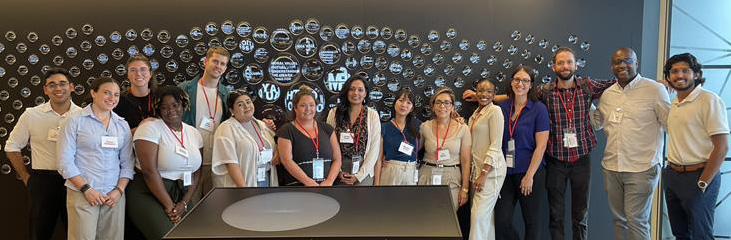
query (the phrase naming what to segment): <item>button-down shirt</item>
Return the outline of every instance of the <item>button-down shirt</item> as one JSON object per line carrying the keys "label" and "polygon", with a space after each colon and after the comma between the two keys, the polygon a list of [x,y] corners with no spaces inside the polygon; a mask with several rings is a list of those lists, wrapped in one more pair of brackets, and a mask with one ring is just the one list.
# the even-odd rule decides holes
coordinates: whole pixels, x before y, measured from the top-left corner
{"label": "button-down shirt", "polygon": [[666,127],[668,113],[670,108],[670,102],[668,93],[663,85],[653,80],[638,75],[623,88],[617,83],[605,90],[600,100],[598,109],[601,114],[604,128],[607,138],[607,142],[602,162],[602,166],[607,170],[619,172],[641,172],[651,168],[661,161],[664,142],[662,138],[664,132],[662,127]]}
{"label": "button-down shirt", "polygon": [[50,102],[46,102],[38,106],[26,109],[24,113],[19,118],[6,143],[5,152],[20,152],[29,142],[32,148],[31,155],[31,165],[32,169],[41,170],[57,170],[56,140],[53,136],[49,136],[52,132],[58,130],[61,122],[81,109],[72,102],[68,111],[62,115],[59,114],[52,109]]}
{"label": "button-down shirt", "polygon": [[[591,100],[599,97],[604,90],[616,82],[616,80],[596,80],[585,77],[580,77],[576,76],[574,81],[576,86],[568,89],[558,88],[557,78],[539,87],[537,93],[539,97],[546,105],[548,109],[551,129],[547,146],[547,153],[548,155],[561,161],[574,162],[583,156],[589,154],[592,149],[596,144],[595,134],[590,123],[589,111],[591,107]],[[563,143],[565,129],[573,131],[576,135],[578,147],[566,148]],[[570,119],[567,114],[569,111],[574,113]]]}
{"label": "button-down shirt", "polygon": [[713,145],[711,140],[711,136],[721,134],[729,134],[727,118],[727,110],[724,103],[717,94],[698,86],[680,103],[676,96],[672,101],[668,119],[668,161],[675,164],[682,165],[690,165],[705,162],[707,161],[713,149]]}
{"label": "button-down shirt", "polygon": [[[57,147],[59,158],[58,166],[59,172],[65,179],[80,175],[84,178],[89,185],[102,193],[107,193],[113,189],[120,178],[132,179],[134,172],[133,168],[134,164],[132,153],[131,133],[128,123],[112,111],[108,126],[105,128],[103,122],[92,112],[91,104],[80,111],[78,116],[70,117],[67,123],[61,126]],[[110,148],[102,147],[102,139],[105,136],[117,138],[117,148]],[[74,190],[78,189],[68,180],[66,186]]]}
{"label": "button-down shirt", "polygon": [[[503,153],[508,153],[508,143],[511,138],[515,140],[514,167],[507,168],[507,174],[526,173],[532,160],[533,154],[536,148],[536,141],[535,134],[538,132],[549,131],[549,122],[548,111],[545,105],[538,101],[528,99],[526,104],[521,111],[519,117],[516,121],[511,121],[510,119],[515,110],[513,106],[514,102],[512,99],[499,103],[503,114],[505,128],[502,140],[502,149]],[[514,128],[511,137],[510,128]],[[511,123],[515,126],[510,127]]]}

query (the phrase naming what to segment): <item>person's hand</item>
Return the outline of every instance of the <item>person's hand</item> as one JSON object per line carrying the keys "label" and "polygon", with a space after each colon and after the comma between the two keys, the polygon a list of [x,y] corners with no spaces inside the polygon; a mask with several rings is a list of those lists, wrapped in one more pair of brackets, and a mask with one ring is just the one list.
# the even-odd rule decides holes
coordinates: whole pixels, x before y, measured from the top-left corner
{"label": "person's hand", "polygon": [[313,179],[309,179],[309,181],[307,181],[304,183],[302,183],[306,186],[320,186],[320,184],[319,184]]}
{"label": "person's hand", "polygon": [[481,172],[478,178],[473,182],[472,183],[472,187],[476,192],[480,192],[483,190],[485,179],[485,174]]}
{"label": "person's hand", "polygon": [[171,211],[172,212],[168,214],[168,218],[169,217],[171,222],[175,223],[179,222],[182,218],[186,211],[186,206],[185,202],[181,201],[176,203],[175,203]]}
{"label": "person's hand", "polygon": [[318,185],[321,186],[333,186],[335,180],[334,178],[332,179],[327,179]]}
{"label": "person's hand", "polygon": [[99,206],[105,203],[108,197],[104,195],[92,188],[90,188],[85,192],[83,193],[87,202],[93,206]]}
{"label": "person's hand", "polygon": [[118,190],[117,189],[113,189],[113,190],[107,193],[108,198],[106,199],[105,204],[110,207],[114,207],[118,201],[121,196],[122,193]]}
{"label": "person's hand", "polygon": [[339,178],[341,181],[342,182],[348,185],[353,185],[357,180],[357,179],[354,175],[343,172],[340,172],[339,174]]}
{"label": "person's hand", "polygon": [[460,116],[458,112],[454,111],[453,110],[450,114],[450,117],[456,121],[461,124],[465,124],[465,122],[464,118]]}
{"label": "person's hand", "polygon": [[273,154],[275,155],[270,162],[271,166],[273,167],[280,164],[281,163],[281,159],[278,154]]}
{"label": "person's hand", "polygon": [[524,196],[527,196],[531,194],[532,192],[533,182],[533,178],[529,176],[526,175],[522,178],[520,186],[521,192]]}
{"label": "person's hand", "polygon": [[476,93],[473,90],[469,89],[467,90],[465,90],[462,95],[463,100],[470,102],[474,102],[477,101]]}
{"label": "person's hand", "polygon": [[458,196],[458,200],[459,206],[464,206],[462,205],[466,204],[468,197],[468,193],[464,187],[462,190],[461,188]]}
{"label": "person's hand", "polygon": [[268,118],[264,118],[262,121],[265,123],[266,127],[273,131],[276,131],[276,126],[273,120]]}

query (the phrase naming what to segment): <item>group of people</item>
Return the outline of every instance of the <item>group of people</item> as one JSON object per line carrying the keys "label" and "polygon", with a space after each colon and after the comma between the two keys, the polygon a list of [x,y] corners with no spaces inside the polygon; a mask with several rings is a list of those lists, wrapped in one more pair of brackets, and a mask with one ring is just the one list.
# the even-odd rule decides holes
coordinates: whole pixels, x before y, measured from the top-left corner
{"label": "group of people", "polygon": [[[245,91],[231,91],[218,82],[228,66],[229,53],[225,48],[211,47],[203,60],[204,72],[198,77],[175,86],[158,86],[152,77],[149,59],[138,54],[127,61],[127,80],[132,84],[123,95],[117,80],[101,76],[91,84],[91,104],[81,109],[69,99],[74,84],[66,70],[55,68],[48,71],[43,89],[50,101],[26,110],[21,116],[4,149],[30,193],[31,238],[49,240],[59,215],[67,222],[69,239],[123,239],[125,217],[148,239],[159,239],[187,213],[189,207],[213,187],[245,187],[363,185],[448,185],[454,210],[472,200],[469,239],[518,239],[519,234],[512,224],[515,205],[520,204],[525,225],[525,239],[540,239],[541,205],[548,198],[552,239],[564,239],[564,196],[568,181],[571,187],[571,218],[574,239],[587,239],[587,215],[590,172],[590,153],[596,142],[590,115],[592,100],[599,99],[597,125],[604,127],[608,140],[602,163],[604,179],[617,239],[650,239],[649,212],[663,157],[664,132],[668,133],[667,167],[663,170],[666,199],[673,233],[678,239],[712,239],[714,205],[720,185],[718,168],[726,153],[728,129],[724,103],[716,94],[702,88],[702,67],[691,54],[675,55],[666,62],[664,73],[668,86],[678,93],[671,103],[665,85],[637,74],[638,58],[630,48],[621,48],[613,53],[610,64],[616,80],[597,80],[576,75],[575,53],[568,47],[556,50],[552,69],[558,77],[547,84],[538,84],[533,69],[522,64],[513,71],[507,95],[496,95],[496,84],[483,78],[462,97],[479,104],[467,120],[455,112],[455,94],[449,88],[437,88],[428,103],[433,116],[423,123],[414,116],[415,94],[405,87],[396,94],[392,120],[382,123],[376,110],[368,107],[369,82],[357,76],[347,80],[339,94],[338,102],[320,122],[316,108],[318,100],[311,89],[302,86],[295,94],[289,123],[277,127],[271,119],[256,119],[253,98]],[[26,171],[20,150],[30,143],[32,147],[31,169]]]}

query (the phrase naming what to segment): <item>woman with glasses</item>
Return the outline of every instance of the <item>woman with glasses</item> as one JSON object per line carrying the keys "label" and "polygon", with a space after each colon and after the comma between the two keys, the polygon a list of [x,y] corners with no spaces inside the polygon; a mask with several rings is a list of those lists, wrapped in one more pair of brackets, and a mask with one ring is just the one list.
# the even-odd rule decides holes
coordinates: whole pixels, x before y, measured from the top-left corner
{"label": "woman with glasses", "polygon": [[419,134],[423,137],[421,146],[425,147],[424,164],[419,170],[419,185],[447,185],[450,190],[454,210],[466,203],[468,198],[472,140],[469,128],[464,124],[457,121],[453,118],[455,96],[451,89],[445,88],[439,88],[431,98],[430,104],[433,115],[432,119],[425,122],[420,126]]}
{"label": "woman with glasses", "polygon": [[379,165],[377,164],[375,177],[376,181],[376,185],[416,185],[418,181],[417,158],[417,153],[419,149],[419,138],[418,130],[421,124],[419,120],[414,117],[413,110],[414,95],[409,89],[405,88],[399,91],[396,95],[396,100],[393,107],[395,117],[389,121],[382,124],[381,130],[382,142],[382,154]]}
{"label": "woman with glasses", "polygon": [[304,85],[298,89],[293,99],[294,119],[277,130],[277,148],[282,163],[287,171],[283,178],[283,184],[297,186],[332,186],[340,171],[341,163],[341,155],[338,140],[331,125],[315,120],[317,103],[316,97],[311,88]]}
{"label": "woman with glasses", "polygon": [[133,134],[141,122],[147,118],[153,116],[152,98],[154,90],[157,88],[157,82],[152,76],[152,70],[150,62],[148,58],[141,54],[135,55],[129,58],[126,65],[127,69],[127,80],[131,85],[120,99],[119,103],[113,111],[125,119],[129,124]]}
{"label": "woman with glasses", "polygon": [[266,187],[278,185],[276,170],[274,165],[278,164],[278,155],[276,151],[276,143],[274,139],[274,132],[268,128],[264,122],[254,117],[255,108],[252,99],[246,91],[238,90],[230,93],[227,101],[231,117],[219,125],[214,136],[212,166],[214,187]]}
{"label": "woman with glasses", "polygon": [[201,159],[202,138],[195,127],[182,122],[183,110],[189,107],[190,101],[188,95],[181,89],[174,86],[164,86],[156,91],[156,96],[153,100],[153,106],[155,117],[144,121],[138,128],[134,135],[134,143],[136,155],[141,170],[131,182],[128,188],[128,216],[147,239],[160,239],[175,223],[179,222],[187,211],[187,207],[191,200],[195,191],[199,186]]}
{"label": "woman with glasses", "polygon": [[541,222],[540,215],[542,211],[541,207],[546,198],[545,193],[545,172],[542,166],[543,156],[546,148],[549,135],[549,121],[547,107],[537,99],[533,85],[536,78],[531,67],[520,65],[513,72],[510,86],[507,90],[508,100],[500,103],[504,120],[505,130],[502,139],[502,149],[508,164],[507,175],[500,193],[501,198],[497,202],[495,210],[496,235],[498,239],[519,239],[519,234],[513,226],[512,219],[516,203],[519,202],[521,207],[525,229],[524,239],[540,239]]}
{"label": "woman with glasses", "polygon": [[487,79],[481,79],[476,86],[476,95],[479,106],[469,119],[469,126],[472,136],[480,136],[472,138],[472,174],[471,181],[473,190],[471,214],[470,240],[484,239],[495,239],[495,230],[493,218],[493,211],[498,198],[498,194],[505,178],[506,164],[502,151],[503,121],[503,116],[500,108],[492,104],[496,89],[496,85]]}
{"label": "woman with glasses", "polygon": [[374,109],[366,107],[369,88],[366,81],[357,76],[345,82],[339,95],[339,102],[335,108],[330,109],[326,122],[335,128],[336,136],[338,136],[343,163],[343,168],[339,175],[339,184],[350,185],[373,185],[374,168],[379,157],[381,142],[380,132],[381,128],[379,115]]}

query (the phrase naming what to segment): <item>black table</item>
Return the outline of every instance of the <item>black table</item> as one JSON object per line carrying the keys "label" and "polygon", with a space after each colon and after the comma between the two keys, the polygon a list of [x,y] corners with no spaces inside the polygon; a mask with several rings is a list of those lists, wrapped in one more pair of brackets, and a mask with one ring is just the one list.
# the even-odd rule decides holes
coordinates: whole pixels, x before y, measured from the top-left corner
{"label": "black table", "polygon": [[[377,187],[312,187],[238,188],[217,188],[208,193],[191,211],[184,219],[167,233],[164,239],[348,239],[352,238],[359,239],[461,239],[461,233],[455,212],[452,206],[449,190],[446,186],[381,186]],[[340,203],[340,211],[331,219],[316,225],[294,230],[270,232],[249,231],[233,227],[224,222],[221,216],[227,207],[243,199],[263,194],[289,191],[312,192],[332,197]]]}

